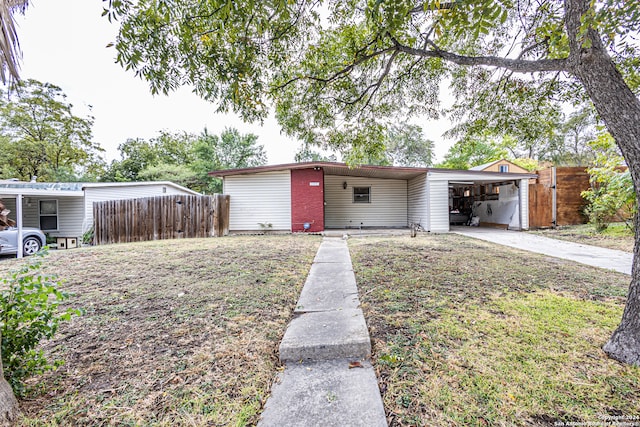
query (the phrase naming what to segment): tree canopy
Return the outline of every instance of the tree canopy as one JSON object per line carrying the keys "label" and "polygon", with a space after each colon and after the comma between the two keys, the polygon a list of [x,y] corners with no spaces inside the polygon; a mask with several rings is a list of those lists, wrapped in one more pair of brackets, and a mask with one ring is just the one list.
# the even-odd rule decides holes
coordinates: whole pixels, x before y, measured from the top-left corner
{"label": "tree canopy", "polygon": [[34,177],[47,181],[75,180],[78,175],[97,173],[103,162],[100,156],[103,151],[92,139],[93,117],[78,117],[72,111],[72,105],[66,102],[66,97],[60,88],[52,84],[39,82],[35,80],[26,80],[16,84],[9,93],[4,93],[0,102],[0,176],[4,178],[18,178],[29,181]]}
{"label": "tree canopy", "polygon": [[198,135],[184,132],[159,132],[158,136],[147,140],[138,138],[129,139],[118,147],[121,158],[112,162],[102,179],[106,181],[136,181],[169,180],[185,186],[194,190],[210,194],[222,191],[220,179],[209,177],[208,172],[221,169],[251,167],[265,164],[267,160],[263,145],[257,145],[257,136],[252,134],[242,134],[235,128],[226,128],[219,136],[210,134],[206,129]]}
{"label": "tree canopy", "polygon": [[[435,117],[440,113],[439,87],[448,78],[457,103],[463,104],[458,120],[488,116],[497,127],[511,124],[508,104],[516,104],[524,123],[515,130],[534,140],[547,131],[536,118],[540,112],[553,115],[555,102],[581,102],[588,98],[622,151],[633,179],[636,194],[640,194],[640,102],[636,94],[640,85],[640,52],[635,37],[640,29],[640,2],[620,0],[463,0],[445,3],[438,0],[271,0],[137,1],[108,0],[105,15],[120,22],[121,28],[116,45],[119,62],[150,82],[152,92],[168,92],[182,85],[191,85],[200,96],[216,103],[221,111],[233,110],[246,119],[264,119],[273,105],[285,132],[299,136],[306,143],[326,145],[339,151],[351,149],[364,155],[383,152],[386,128],[416,115]],[[635,262],[633,283],[621,325],[603,349],[618,360],[640,364],[640,256]],[[494,107],[505,113],[494,117]],[[475,98],[484,102],[464,102]]]}
{"label": "tree canopy", "polygon": [[539,120],[549,119],[545,124],[538,127],[547,129],[542,135],[533,139],[521,138],[520,131],[514,132],[512,127],[499,127],[481,126],[476,123],[464,122],[444,134],[450,137],[459,137],[438,166],[456,169],[465,169],[502,158],[517,162],[524,162],[531,167],[540,164],[552,164],[556,166],[591,166],[596,159],[597,154],[591,143],[596,139],[597,119],[592,107],[588,105],[583,105],[569,114],[558,111],[551,117],[538,117]]}
{"label": "tree canopy", "polygon": [[464,170],[493,161],[509,157],[508,151],[504,145],[486,136],[468,139],[466,138],[458,141],[451,147],[438,167]]}
{"label": "tree canopy", "polygon": [[[565,1],[538,2],[484,1],[445,3],[438,1],[272,1],[268,2],[211,0],[202,2],[132,2],[110,1],[106,14],[123,22],[117,44],[119,61],[150,81],[152,92],[168,92],[183,84],[191,84],[203,98],[217,102],[221,111],[234,110],[247,119],[264,119],[274,101],[278,118],[286,131],[312,143],[327,143],[340,152],[350,146],[380,147],[386,127],[400,118],[419,114],[434,117],[439,115],[439,84],[446,78],[451,79],[451,86],[463,113],[485,117],[486,124],[502,128],[513,124],[522,137],[534,142],[547,131],[537,117],[559,113],[549,98],[572,100],[586,97],[576,84],[567,31],[564,27]],[[587,43],[589,27],[605,32],[604,42],[631,87],[638,88],[637,48],[629,41],[629,33],[637,30],[640,13],[635,3],[612,0],[593,2],[574,0],[565,5],[585,6],[585,17],[572,28],[580,43]],[[517,73],[538,73],[518,77]]]}

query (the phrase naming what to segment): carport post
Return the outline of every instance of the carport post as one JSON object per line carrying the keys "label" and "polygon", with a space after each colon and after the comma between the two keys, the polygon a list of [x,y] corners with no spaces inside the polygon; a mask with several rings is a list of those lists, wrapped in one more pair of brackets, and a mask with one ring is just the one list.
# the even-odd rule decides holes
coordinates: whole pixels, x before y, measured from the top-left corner
{"label": "carport post", "polygon": [[16,196],[16,223],[18,232],[17,239],[17,258],[23,258],[23,243],[22,245],[23,237],[23,232],[22,228],[23,224],[22,217],[22,205],[23,197],[21,193]]}

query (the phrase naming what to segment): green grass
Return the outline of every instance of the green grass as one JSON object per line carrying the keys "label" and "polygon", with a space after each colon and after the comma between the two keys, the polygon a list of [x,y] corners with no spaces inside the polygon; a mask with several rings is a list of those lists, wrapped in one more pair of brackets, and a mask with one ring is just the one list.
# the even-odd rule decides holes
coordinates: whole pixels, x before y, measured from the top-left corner
{"label": "green grass", "polygon": [[[20,404],[23,414],[18,424],[23,426],[112,425],[160,426],[203,425],[243,426],[255,424],[278,368],[277,347],[291,316],[320,239],[312,236],[284,236],[252,237],[245,236],[214,239],[190,239],[104,246],[51,252],[47,268],[66,280],[64,289],[76,294],[68,304],[86,309],[86,314],[62,326],[54,339],[43,346],[48,355],[65,360],[64,367],[30,380],[31,393]],[[20,261],[8,259],[0,264],[2,270],[12,268]]]}
{"label": "green grass", "polygon": [[633,230],[628,227],[625,223],[610,223],[606,229],[602,233],[603,235],[613,237],[633,237]]}
{"label": "green grass", "polygon": [[600,349],[620,320],[629,277],[452,235],[425,235],[415,238],[351,239],[349,243],[363,306],[373,340],[373,361],[379,373],[385,406],[391,426],[421,426],[554,425],[556,421],[599,422],[603,414],[632,416],[640,414],[640,369],[622,365],[608,358]]}
{"label": "green grass", "polygon": [[634,245],[635,241],[633,233],[624,223],[612,223],[602,232],[597,232],[593,226],[589,224],[566,226],[559,227],[555,229],[544,229],[531,231],[531,233],[537,234],[552,238],[597,246],[629,252],[633,252]]}

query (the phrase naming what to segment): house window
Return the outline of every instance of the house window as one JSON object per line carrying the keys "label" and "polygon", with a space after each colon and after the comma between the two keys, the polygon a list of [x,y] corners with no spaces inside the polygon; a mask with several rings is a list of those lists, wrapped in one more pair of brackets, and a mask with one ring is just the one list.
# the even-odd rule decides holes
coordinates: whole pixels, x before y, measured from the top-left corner
{"label": "house window", "polygon": [[40,229],[44,231],[58,231],[58,205],[57,200],[39,200],[39,215]]}
{"label": "house window", "polygon": [[500,165],[499,168],[499,172],[502,173],[508,173],[508,165]]}
{"label": "house window", "polygon": [[353,187],[353,203],[370,203],[370,187]]}

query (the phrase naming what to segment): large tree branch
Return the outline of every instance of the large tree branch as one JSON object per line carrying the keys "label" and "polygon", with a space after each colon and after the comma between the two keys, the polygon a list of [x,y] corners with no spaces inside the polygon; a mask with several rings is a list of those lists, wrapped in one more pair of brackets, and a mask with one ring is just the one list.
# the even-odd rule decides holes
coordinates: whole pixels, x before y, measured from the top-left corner
{"label": "large tree branch", "polygon": [[368,92],[371,88],[373,89],[367,100],[364,105],[361,109],[361,113],[368,107],[376,94],[380,88],[382,84],[385,79],[389,74],[394,61],[398,54],[398,51],[394,51],[391,56],[386,65],[382,73],[376,83],[370,86],[364,93]]}
{"label": "large tree branch", "polygon": [[311,75],[307,75],[295,77],[276,87],[277,90],[282,89],[297,81],[306,79],[322,83],[330,83],[351,73],[358,65],[378,56],[391,52],[398,51],[398,49],[391,47],[387,47],[387,48],[375,51],[369,54],[361,56],[348,65],[328,77],[320,77]]}
{"label": "large tree branch", "polygon": [[460,55],[438,49],[432,45],[432,49],[415,48],[401,44],[395,38],[391,37],[396,50],[415,56],[430,58],[440,58],[459,65],[470,66],[486,66],[502,68],[510,70],[514,72],[523,73],[558,71],[570,71],[566,59],[549,59],[531,60],[513,59],[491,56],[468,56]]}

